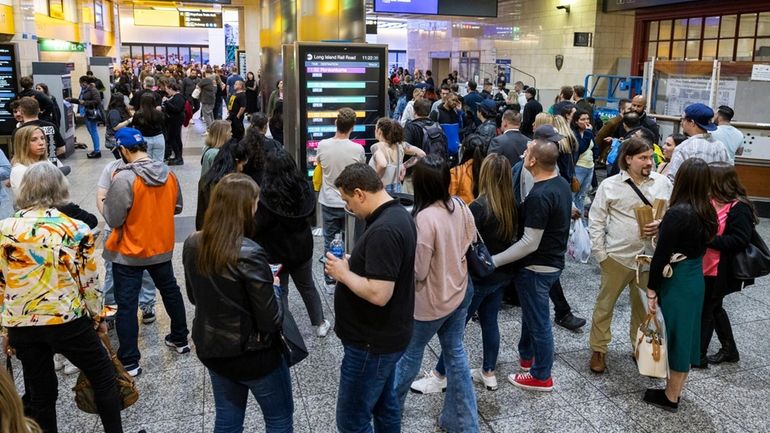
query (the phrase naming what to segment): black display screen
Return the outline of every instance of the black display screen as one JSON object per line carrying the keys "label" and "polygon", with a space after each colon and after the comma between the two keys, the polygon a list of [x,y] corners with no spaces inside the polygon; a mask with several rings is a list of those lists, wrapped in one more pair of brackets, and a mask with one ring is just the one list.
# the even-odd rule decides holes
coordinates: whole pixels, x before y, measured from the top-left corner
{"label": "black display screen", "polygon": [[16,62],[15,44],[0,44],[0,135],[11,135],[16,126],[17,122],[12,113],[8,111],[7,107],[9,102],[16,99],[18,90],[16,85],[19,81],[18,66]]}
{"label": "black display screen", "polygon": [[338,108],[348,107],[356,111],[357,119],[350,139],[362,145],[368,154],[370,148],[376,141],[374,132],[377,119],[385,115],[385,82],[387,51],[384,46],[346,46],[341,44],[327,45],[307,45],[301,44],[298,51],[300,118],[300,129],[299,133],[302,158],[305,162],[308,175],[312,175],[315,165],[318,141],[335,136],[336,131],[335,122]]}

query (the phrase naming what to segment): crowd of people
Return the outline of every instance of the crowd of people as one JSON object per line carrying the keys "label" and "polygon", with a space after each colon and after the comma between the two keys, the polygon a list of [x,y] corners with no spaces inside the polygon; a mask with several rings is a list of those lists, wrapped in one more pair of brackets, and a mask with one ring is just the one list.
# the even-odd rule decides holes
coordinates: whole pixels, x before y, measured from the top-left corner
{"label": "crowd of people", "polygon": [[[497,318],[504,299],[521,306],[518,370],[504,376],[511,385],[530,391],[550,392],[559,379],[552,374],[555,351],[550,309],[553,300],[556,324],[575,331],[587,323],[572,313],[561,279],[572,221],[585,220],[601,279],[590,328],[591,359],[586,368],[599,375],[606,371],[614,306],[627,286],[631,305],[629,353],[634,354],[636,333],[647,314],[661,311],[666,323],[669,376],[664,389],[647,389],[644,402],[675,412],[690,369],[740,359],[722,298],[754,282],[736,278],[727,257],[746,248],[758,219],[733,166],[740,131],[729,125],[734,111],[723,105],[716,114],[705,104],[688,105],[681,120],[682,136],[661,137],[642,97],[620,101],[618,116],[600,125],[582,86],[563,87],[554,105],[544,111],[535,89],[517,82],[509,93],[502,82],[495,93],[467,82],[468,93],[460,98],[452,75],[439,86],[441,99],[433,102],[427,95],[435,89],[431,72],[394,75],[404,92],[403,115],[378,120],[371,155],[351,139],[357,115],[350,107],[337,110],[335,135],[317,144],[318,198],[323,224],[325,289],[334,295],[334,332],[343,345],[336,409],[336,429],[341,432],[399,432],[408,391],[424,394],[446,391],[438,425],[448,432],[479,432],[477,393],[499,390],[497,363],[501,339]],[[41,113],[52,114],[31,94],[16,103],[23,121],[13,138],[14,157],[0,168],[14,190],[16,213],[0,222],[3,352],[21,360],[26,391],[21,403],[8,393],[7,374],[0,371],[0,400],[14,400],[8,413],[16,423],[56,432],[57,354],[89,379],[105,433],[122,432],[121,401],[111,361],[99,338],[112,322],[118,342],[117,357],[130,377],[142,374],[138,310],[145,325],[154,322],[156,288],[171,325],[162,343],[181,357],[191,353],[188,335],[211,380],[216,412],[214,432],[242,431],[249,392],[260,406],[267,432],[293,432],[292,364],[300,361],[288,331],[296,326],[287,300],[291,276],[318,338],[325,338],[333,326],[324,314],[313,274],[313,239],[309,219],[317,205],[313,187],[281,142],[282,85],[278,82],[268,117],[250,104],[245,92],[259,88],[258,79],[209,71],[171,67],[154,72],[119,71],[105,122],[115,161],[104,167],[94,198],[106,225],[102,237],[106,275],[102,286],[96,271],[96,218],[70,201],[66,176],[49,158],[53,155]],[[173,270],[174,216],[182,211],[184,191],[170,166],[182,162],[180,110],[197,99],[207,130],[196,204],[196,231],[185,240],[182,252],[186,293],[195,315],[190,333],[182,291]],[[475,316],[482,328],[482,365],[470,365],[463,339],[465,326]],[[418,378],[427,344],[436,335],[442,351],[435,368]],[[203,91],[228,93],[229,120],[215,119],[217,101],[203,96]],[[96,99],[96,83],[85,77],[77,104]],[[345,219],[350,213],[366,224],[360,234],[346,233]],[[642,206],[656,209],[656,219],[641,221],[637,215]],[[349,235],[354,248],[341,254],[334,245]],[[489,255],[484,273],[478,263],[480,242]],[[708,347],[715,331],[722,347],[709,356]],[[414,198],[410,211],[397,198],[404,191]]]}

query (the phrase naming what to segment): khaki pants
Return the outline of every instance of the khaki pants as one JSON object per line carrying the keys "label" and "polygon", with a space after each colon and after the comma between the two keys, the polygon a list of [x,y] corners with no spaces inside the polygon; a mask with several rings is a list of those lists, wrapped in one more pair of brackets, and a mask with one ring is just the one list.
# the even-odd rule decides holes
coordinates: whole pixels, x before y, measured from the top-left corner
{"label": "khaki pants", "polygon": [[648,272],[640,272],[640,283],[636,283],[636,270],[625,267],[610,257],[601,263],[601,279],[600,288],[593,314],[591,331],[589,341],[592,350],[597,352],[606,353],[611,337],[611,324],[615,305],[619,296],[628,285],[631,305],[631,314],[629,338],[633,346],[637,331],[646,314],[646,309],[641,296],[645,296],[648,280]]}

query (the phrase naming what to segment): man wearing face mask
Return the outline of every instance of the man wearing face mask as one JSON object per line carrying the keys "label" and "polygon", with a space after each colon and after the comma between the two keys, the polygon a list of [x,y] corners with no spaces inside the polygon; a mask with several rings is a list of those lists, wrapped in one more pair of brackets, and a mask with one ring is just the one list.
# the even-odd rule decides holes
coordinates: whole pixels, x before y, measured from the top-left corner
{"label": "man wearing face mask", "polygon": [[138,306],[143,272],[148,271],[160,294],[171,323],[171,332],[165,338],[164,343],[181,355],[191,352],[187,340],[188,332],[184,302],[174,275],[171,259],[174,247],[174,215],[182,212],[182,196],[177,178],[163,162],[153,160],[148,156],[146,144],[140,132],[132,128],[121,128],[115,135],[118,151],[126,166],[115,172],[103,203],[103,213],[105,221],[113,230],[105,244],[104,259],[112,262],[115,296],[117,303],[116,328],[120,345],[117,354],[127,371],[134,377],[142,372],[139,364],[140,354],[137,342],[138,326],[135,312]]}

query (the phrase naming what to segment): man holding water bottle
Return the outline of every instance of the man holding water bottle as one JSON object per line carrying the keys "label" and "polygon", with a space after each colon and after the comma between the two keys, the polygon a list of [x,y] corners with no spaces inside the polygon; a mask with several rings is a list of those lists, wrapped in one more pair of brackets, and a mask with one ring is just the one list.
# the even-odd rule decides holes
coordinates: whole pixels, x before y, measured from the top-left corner
{"label": "man holding water bottle", "polygon": [[410,340],[413,326],[414,296],[414,256],[416,248],[416,230],[413,220],[405,208],[388,194],[375,170],[365,163],[356,163],[346,167],[336,179],[334,185],[339,191],[346,210],[367,221],[366,228],[348,256],[337,257],[330,252],[326,253],[325,272],[338,281],[335,294],[335,331],[343,343],[344,355],[341,365],[336,417],[338,431],[342,433],[366,431],[374,418],[375,431],[386,432],[400,431],[401,411],[394,387],[395,366]]}

